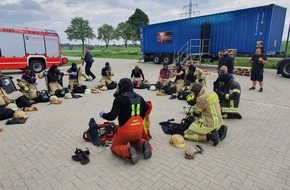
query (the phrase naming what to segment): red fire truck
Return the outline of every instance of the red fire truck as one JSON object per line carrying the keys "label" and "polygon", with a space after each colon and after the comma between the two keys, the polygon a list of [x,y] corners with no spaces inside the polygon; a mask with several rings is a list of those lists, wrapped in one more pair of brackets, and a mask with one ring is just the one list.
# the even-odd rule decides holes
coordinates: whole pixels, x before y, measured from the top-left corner
{"label": "red fire truck", "polygon": [[68,63],[68,59],[61,56],[59,36],[54,30],[38,29],[27,28],[5,27],[0,26],[0,70],[17,69],[23,69],[29,65],[34,72],[40,72],[47,67],[49,67],[53,64],[60,65]]}

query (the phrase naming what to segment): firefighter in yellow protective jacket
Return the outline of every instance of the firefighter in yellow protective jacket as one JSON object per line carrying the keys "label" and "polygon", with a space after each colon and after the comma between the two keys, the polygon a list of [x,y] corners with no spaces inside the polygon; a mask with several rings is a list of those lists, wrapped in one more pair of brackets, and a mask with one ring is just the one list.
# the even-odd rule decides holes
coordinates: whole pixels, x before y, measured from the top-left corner
{"label": "firefighter in yellow protective jacket", "polygon": [[13,102],[13,100],[6,92],[2,87],[1,85],[3,84],[0,84],[0,108],[6,107],[7,105]]}
{"label": "firefighter in yellow protective jacket", "polygon": [[109,85],[112,82],[111,78],[112,80],[112,76],[114,76],[114,74],[110,66],[109,62],[106,62],[105,65],[104,69],[103,67],[101,73],[102,76],[101,81],[101,87]]}
{"label": "firefighter in yellow protective jacket", "polygon": [[[6,107],[6,106],[14,101],[7,93],[3,87],[6,85],[2,83],[4,82],[2,80],[0,80],[0,108]],[[1,79],[2,79],[3,75],[1,71],[0,72],[0,79]]]}
{"label": "firefighter in yellow protective jacket", "polygon": [[58,89],[58,91],[59,91],[63,89],[62,84],[62,78],[64,74],[65,73],[60,72],[56,65],[52,65],[51,67],[46,69],[41,72],[38,76],[40,79],[46,77],[47,81],[46,80],[47,86],[47,87],[49,90],[51,95],[54,95]]}
{"label": "firefighter in yellow protective jacket", "polygon": [[190,88],[191,90],[195,83],[200,83],[204,86],[206,86],[206,75],[202,69],[200,69],[193,65],[189,65],[189,68],[185,78],[186,86],[189,86],[189,90]]}
{"label": "firefighter in yellow protective jacket", "polygon": [[193,86],[192,91],[194,98],[195,106],[194,104],[193,110],[194,110],[192,114],[197,117],[197,118],[184,133],[184,138],[188,140],[199,141],[205,142],[210,140],[213,141],[213,145],[215,146],[222,140],[226,137],[227,130],[227,126],[222,125],[223,120],[221,114],[221,110],[218,95],[214,92],[203,86],[199,83],[198,83]]}
{"label": "firefighter in yellow protective jacket", "polygon": [[[65,75],[69,75],[69,89],[74,92],[77,93],[84,93],[86,86],[82,85],[82,77],[84,77],[87,81],[92,80],[92,77],[88,76],[80,67],[78,68],[76,63],[72,63],[71,67],[67,70],[67,74]],[[83,89],[83,92],[79,92],[80,89]]]}
{"label": "firefighter in yellow protective jacket", "polygon": [[38,80],[37,76],[31,70],[29,66],[27,66],[21,78],[16,81],[18,82],[17,84],[20,88],[20,92],[24,95],[29,99],[32,100],[36,98],[38,89],[37,91]]}

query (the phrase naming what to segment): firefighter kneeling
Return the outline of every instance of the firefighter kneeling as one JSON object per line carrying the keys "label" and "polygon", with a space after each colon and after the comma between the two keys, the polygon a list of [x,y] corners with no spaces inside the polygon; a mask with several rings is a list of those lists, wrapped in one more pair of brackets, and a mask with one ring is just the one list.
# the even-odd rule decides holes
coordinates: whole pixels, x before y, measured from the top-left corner
{"label": "firefighter kneeling", "polygon": [[198,117],[189,127],[184,133],[184,138],[188,140],[199,141],[205,142],[210,140],[213,141],[213,145],[215,146],[226,137],[227,131],[227,126],[222,125],[223,120],[221,115],[221,111],[219,103],[218,95],[214,92],[205,87],[198,83],[194,85],[191,91],[194,95],[194,100],[193,115]]}
{"label": "firefighter kneeling", "polygon": [[116,133],[112,141],[111,150],[113,153],[124,158],[128,160],[133,164],[137,163],[139,159],[136,153],[136,149],[140,149],[144,155],[144,159],[149,159],[152,155],[150,143],[141,137],[143,130],[143,119],[149,114],[152,107],[147,104],[141,96],[133,92],[133,85],[130,79],[124,78],[119,81],[117,89],[114,95],[115,97],[111,111],[107,113],[103,111],[99,112],[100,117],[110,121],[114,120],[118,117],[119,126],[116,130]]}
{"label": "firefighter kneeling", "polygon": [[219,81],[221,86],[221,92],[219,92],[221,109],[222,109],[222,116],[224,119],[229,118],[235,118],[242,119],[242,116],[239,114],[238,109],[240,99],[241,89],[240,84],[236,81],[234,79],[231,75],[227,73],[228,74],[223,74],[219,77]]}

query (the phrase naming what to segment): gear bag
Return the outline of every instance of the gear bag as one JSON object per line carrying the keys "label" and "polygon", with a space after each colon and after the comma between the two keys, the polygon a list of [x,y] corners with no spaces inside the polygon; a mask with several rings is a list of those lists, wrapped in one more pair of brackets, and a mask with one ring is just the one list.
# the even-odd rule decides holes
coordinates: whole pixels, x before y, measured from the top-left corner
{"label": "gear bag", "polygon": [[31,107],[32,105],[32,104],[29,100],[25,95],[23,95],[21,96],[15,100],[16,105],[20,108],[27,107]]}
{"label": "gear bag", "polygon": [[117,87],[117,82],[113,81],[111,83],[107,85],[107,87],[109,90],[114,89]]}
{"label": "gear bag", "polygon": [[11,110],[13,109],[5,108],[0,108],[0,121],[3,120],[10,118],[12,118],[15,112],[16,111]]}
{"label": "gear bag", "polygon": [[74,85],[73,92],[74,93],[85,93],[85,91],[87,88],[87,86],[85,85],[77,86],[79,85]]}
{"label": "gear bag", "polygon": [[178,134],[183,135],[185,130],[187,130],[191,124],[192,123],[196,120],[195,119],[193,116],[187,116],[183,119],[182,119],[181,123],[172,123],[170,122],[175,120],[173,119],[158,123],[161,125],[162,131],[166,134]]}
{"label": "gear bag", "polygon": [[37,102],[49,102],[50,99],[48,98],[50,98],[48,90],[44,90],[40,91],[37,91],[37,96],[34,100]]}
{"label": "gear bag", "polygon": [[55,90],[55,95],[58,97],[64,97],[65,94],[69,92],[68,88],[64,87],[65,88]]}
{"label": "gear bag", "polygon": [[113,137],[114,137],[115,131],[116,126],[114,122],[105,122],[102,124],[97,124],[94,118],[91,118],[89,122],[89,129],[84,132],[83,135],[83,139],[88,142],[93,142],[91,143],[97,146],[105,145],[106,143],[106,141],[112,141]]}

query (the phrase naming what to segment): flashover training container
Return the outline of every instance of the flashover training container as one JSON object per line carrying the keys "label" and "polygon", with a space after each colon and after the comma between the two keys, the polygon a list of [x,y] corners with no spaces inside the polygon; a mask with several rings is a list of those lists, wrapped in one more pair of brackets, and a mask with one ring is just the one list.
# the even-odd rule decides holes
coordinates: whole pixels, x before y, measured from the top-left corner
{"label": "flashover training container", "polygon": [[221,49],[225,47],[238,50],[238,54],[250,54],[254,52],[257,42],[263,42],[263,45],[267,54],[271,54],[280,51],[286,12],[286,8],[273,4],[269,5],[245,9],[232,11],[209,15],[172,21],[144,26],[141,30],[141,43],[145,61],[154,58],[154,62],[169,61],[178,56],[177,54],[183,52],[188,55],[183,55],[183,57],[188,57],[191,55],[203,55],[207,54],[212,55],[217,54]]}

